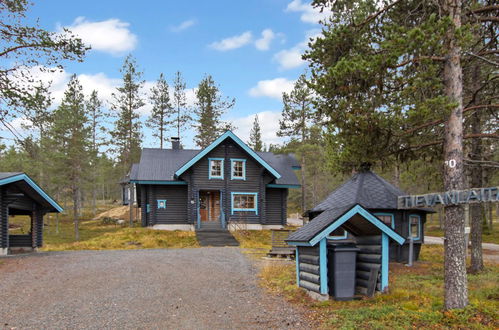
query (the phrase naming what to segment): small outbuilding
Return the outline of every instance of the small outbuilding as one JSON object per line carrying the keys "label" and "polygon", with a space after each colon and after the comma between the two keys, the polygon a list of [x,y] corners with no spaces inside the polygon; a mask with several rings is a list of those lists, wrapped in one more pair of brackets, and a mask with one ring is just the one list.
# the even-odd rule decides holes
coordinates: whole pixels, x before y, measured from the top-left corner
{"label": "small outbuilding", "polygon": [[[5,255],[11,252],[12,248],[22,248],[35,249],[42,246],[43,242],[43,218],[46,213],[53,212],[61,212],[64,210],[54,200],[27,175],[21,172],[0,172],[0,255]],[[31,219],[31,227],[29,234],[19,235],[15,235],[9,234],[9,218],[16,215],[28,215]]]}
{"label": "small outbuilding", "polygon": [[[370,170],[367,164],[347,181],[335,190],[323,201],[307,212],[310,222],[314,222],[316,218],[326,211],[346,208],[357,203],[367,210],[399,235],[405,239],[404,243],[400,245],[394,242],[390,242],[390,261],[409,263],[409,256],[410,242],[412,239],[413,245],[413,261],[416,261],[419,257],[421,246],[424,242],[424,228],[427,214],[435,212],[430,208],[398,209],[398,196],[409,195],[397,187],[391,184]],[[352,238],[352,233],[339,229],[334,236],[337,240]]]}
{"label": "small outbuilding", "polygon": [[[319,298],[338,297],[346,299],[353,297],[354,293],[368,295],[372,295],[374,290],[383,291],[388,287],[389,265],[389,241],[391,240],[400,245],[406,240],[360,204],[354,204],[324,211],[313,220],[289,236],[286,242],[291,245],[296,246],[296,268],[297,284]],[[338,231],[348,231],[351,236],[347,239],[342,237],[342,244],[338,245],[337,235]],[[351,297],[341,295],[337,291],[351,284]]]}

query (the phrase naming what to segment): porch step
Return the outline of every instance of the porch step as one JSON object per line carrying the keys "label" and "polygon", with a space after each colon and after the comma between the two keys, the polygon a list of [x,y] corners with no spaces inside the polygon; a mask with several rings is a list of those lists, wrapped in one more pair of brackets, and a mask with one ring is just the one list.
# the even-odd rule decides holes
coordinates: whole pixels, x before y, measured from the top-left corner
{"label": "porch step", "polygon": [[214,230],[202,229],[196,231],[196,237],[198,241],[201,246],[211,246],[215,247],[232,246],[239,246],[238,242],[232,235],[228,230],[224,230],[220,228]]}
{"label": "porch step", "polygon": [[214,221],[206,222],[208,221],[203,221],[200,223],[201,227],[199,230],[226,230],[222,228],[222,225],[220,221]]}

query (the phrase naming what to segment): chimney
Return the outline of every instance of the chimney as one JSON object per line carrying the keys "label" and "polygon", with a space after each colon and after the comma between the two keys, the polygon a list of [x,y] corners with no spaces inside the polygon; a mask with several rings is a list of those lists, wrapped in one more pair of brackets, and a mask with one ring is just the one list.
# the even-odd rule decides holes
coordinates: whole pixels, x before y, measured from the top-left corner
{"label": "chimney", "polygon": [[175,150],[179,150],[180,148],[180,138],[178,137],[171,137],[172,149]]}

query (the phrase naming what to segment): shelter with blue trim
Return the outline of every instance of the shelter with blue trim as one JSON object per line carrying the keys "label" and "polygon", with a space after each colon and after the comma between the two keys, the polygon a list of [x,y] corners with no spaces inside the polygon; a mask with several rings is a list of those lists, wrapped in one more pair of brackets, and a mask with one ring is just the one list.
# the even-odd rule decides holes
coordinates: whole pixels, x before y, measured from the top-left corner
{"label": "shelter with blue trim", "polygon": [[[21,172],[0,172],[0,255],[5,255],[11,252],[13,248],[24,248],[35,249],[42,246],[43,242],[43,216],[49,212],[62,212],[63,210],[59,204],[55,201],[27,175]],[[31,219],[31,228],[29,234],[17,235],[9,234],[9,218],[16,215],[28,215]]]}
{"label": "shelter with blue trim", "polygon": [[[291,245],[296,246],[296,270],[298,286],[325,297],[331,296],[340,297],[336,291],[341,285],[334,280],[346,280],[354,286],[352,294],[372,295],[375,291],[383,291],[387,289],[389,282],[389,263],[390,239],[400,245],[405,242],[405,238],[400,235],[360,204],[355,204],[336,208],[331,208],[322,212],[310,222],[289,236],[286,242]],[[342,244],[347,247],[354,247],[357,252],[353,257],[353,272],[346,273],[344,268],[352,266],[345,264],[345,260],[334,256],[338,247],[335,233],[339,230],[346,231],[350,234],[347,240],[342,237]],[[350,275],[356,278],[348,279]],[[353,251],[351,248],[346,251]]]}

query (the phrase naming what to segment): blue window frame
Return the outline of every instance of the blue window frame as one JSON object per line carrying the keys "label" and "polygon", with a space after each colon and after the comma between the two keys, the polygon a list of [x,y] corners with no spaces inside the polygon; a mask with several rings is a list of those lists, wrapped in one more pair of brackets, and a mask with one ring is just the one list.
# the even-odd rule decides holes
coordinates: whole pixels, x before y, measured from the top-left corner
{"label": "blue window frame", "polygon": [[222,158],[208,158],[209,169],[208,167],[209,180],[210,179],[224,179],[224,159]]}
{"label": "blue window frame", "polygon": [[246,159],[231,159],[231,180],[246,180]]}
{"label": "blue window frame", "polygon": [[166,199],[159,200],[158,198],[157,203],[157,209],[166,209],[166,201],[167,203]]}
{"label": "blue window frame", "polygon": [[407,237],[412,237],[414,241],[415,240],[419,240],[421,237],[421,219],[419,215],[415,214],[410,214],[409,217],[409,224],[408,228],[409,232],[408,231],[409,236]]}
{"label": "blue window frame", "polygon": [[335,230],[327,236],[327,239],[336,240],[346,239],[348,236],[348,232],[345,230],[341,228],[339,228]]}
{"label": "blue window frame", "polygon": [[258,193],[240,192],[231,192],[231,214],[233,215],[235,211],[246,212],[255,212],[255,215],[258,215]]}
{"label": "blue window frame", "polygon": [[394,215],[391,213],[372,213],[385,224],[393,229],[395,229]]}

